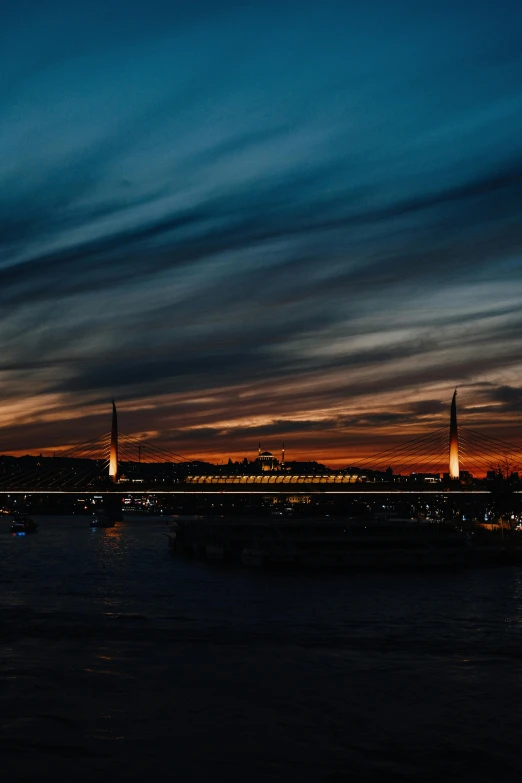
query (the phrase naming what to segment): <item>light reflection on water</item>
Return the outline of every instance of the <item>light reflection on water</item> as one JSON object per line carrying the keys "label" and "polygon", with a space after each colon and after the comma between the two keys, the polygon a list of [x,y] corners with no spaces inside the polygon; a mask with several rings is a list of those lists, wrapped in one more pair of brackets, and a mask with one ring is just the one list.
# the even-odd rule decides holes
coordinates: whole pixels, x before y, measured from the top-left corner
{"label": "light reflection on water", "polygon": [[38,534],[13,540],[0,520],[0,649],[3,661],[0,694],[0,773],[23,780],[114,780],[125,770],[124,780],[142,780],[163,769],[171,770],[178,780],[279,780],[324,781],[401,779],[406,780],[513,780],[521,766],[518,752],[522,674],[522,570],[511,569],[423,575],[275,576],[175,559],[168,552],[164,521],[134,520],[106,529],[90,530],[87,518],[41,518]]}

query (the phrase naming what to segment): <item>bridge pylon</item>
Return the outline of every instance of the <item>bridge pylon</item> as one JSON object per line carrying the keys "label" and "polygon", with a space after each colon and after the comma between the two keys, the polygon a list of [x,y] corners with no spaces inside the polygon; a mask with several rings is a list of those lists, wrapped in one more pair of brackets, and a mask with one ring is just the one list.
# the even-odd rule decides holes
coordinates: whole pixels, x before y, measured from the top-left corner
{"label": "bridge pylon", "polygon": [[109,471],[109,476],[113,482],[117,482],[118,478],[118,435],[117,412],[115,402],[113,399],[112,404],[113,409],[112,414],[112,422],[111,433],[110,448]]}
{"label": "bridge pylon", "polygon": [[459,461],[459,451],[458,430],[457,421],[456,402],[457,390],[455,389],[453,396],[451,405],[450,420],[449,449],[449,473],[450,479],[459,479],[460,474]]}

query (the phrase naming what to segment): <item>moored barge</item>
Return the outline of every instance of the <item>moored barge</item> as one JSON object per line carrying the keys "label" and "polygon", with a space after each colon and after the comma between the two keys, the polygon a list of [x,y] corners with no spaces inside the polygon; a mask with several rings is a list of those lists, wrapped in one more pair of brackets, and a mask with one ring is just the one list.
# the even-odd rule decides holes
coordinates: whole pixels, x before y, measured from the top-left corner
{"label": "moored barge", "polygon": [[169,537],[169,545],[175,553],[203,558],[266,568],[343,569],[366,568],[388,569],[464,567],[478,563],[475,549],[466,534],[447,523],[430,523],[407,520],[341,519],[322,519],[260,520],[211,519],[179,521]]}

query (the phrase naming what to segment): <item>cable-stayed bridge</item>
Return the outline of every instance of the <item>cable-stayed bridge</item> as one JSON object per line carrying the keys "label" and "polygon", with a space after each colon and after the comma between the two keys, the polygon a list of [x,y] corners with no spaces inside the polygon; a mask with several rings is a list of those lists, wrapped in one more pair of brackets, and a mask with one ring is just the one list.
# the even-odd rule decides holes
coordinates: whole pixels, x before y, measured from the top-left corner
{"label": "cable-stayed bridge", "polygon": [[510,482],[512,491],[522,491],[518,484],[518,470],[522,465],[522,448],[472,429],[457,428],[456,391],[451,402],[449,426],[399,443],[364,460],[355,461],[338,471],[292,471],[291,466],[274,460],[252,464],[243,472],[213,467],[170,451],[158,445],[121,432],[118,428],[117,410],[113,401],[111,429],[98,437],[65,450],[51,458],[28,456],[20,458],[0,457],[0,493],[77,493],[84,492],[141,494],[145,492],[168,493],[269,493],[311,492],[342,493],[439,492],[489,493],[499,480]]}

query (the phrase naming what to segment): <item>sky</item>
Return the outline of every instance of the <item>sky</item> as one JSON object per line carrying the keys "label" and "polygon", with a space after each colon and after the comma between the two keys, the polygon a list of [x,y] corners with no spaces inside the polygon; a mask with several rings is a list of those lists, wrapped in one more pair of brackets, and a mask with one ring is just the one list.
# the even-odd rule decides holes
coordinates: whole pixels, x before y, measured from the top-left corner
{"label": "sky", "polygon": [[284,439],[287,457],[344,465],[400,441],[447,425],[453,388],[458,387],[459,422],[522,445],[522,7],[519,0],[389,0],[298,2],[234,1],[6,0],[0,34],[0,453],[49,453],[95,437],[110,429],[111,397],[118,403],[120,429],[190,457],[218,460],[256,457],[258,444],[277,453]]}

